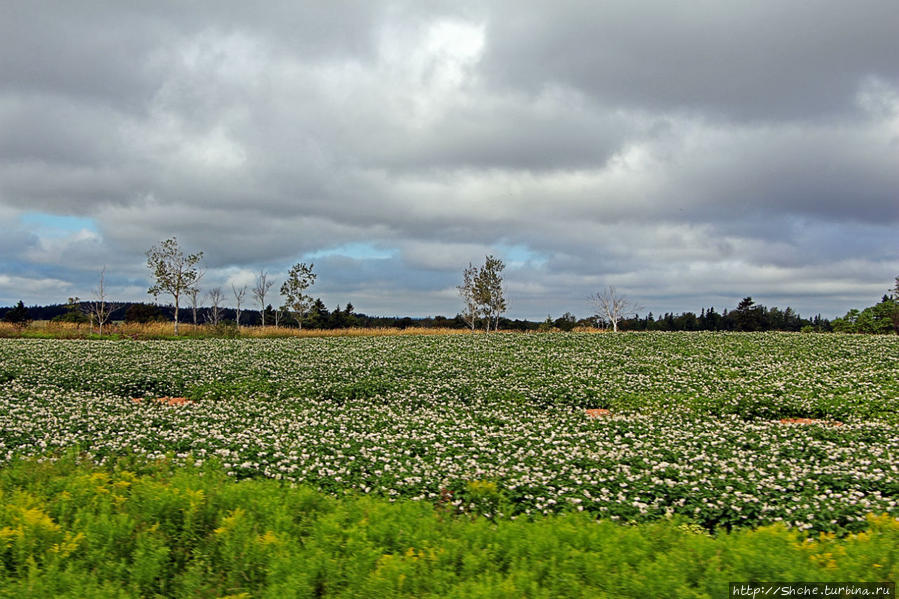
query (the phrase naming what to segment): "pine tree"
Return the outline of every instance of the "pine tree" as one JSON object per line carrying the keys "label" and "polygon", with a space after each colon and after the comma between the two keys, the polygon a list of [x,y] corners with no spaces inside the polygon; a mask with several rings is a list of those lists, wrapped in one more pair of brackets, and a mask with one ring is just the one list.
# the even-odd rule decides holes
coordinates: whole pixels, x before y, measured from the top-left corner
{"label": "pine tree", "polygon": [[30,321],[29,312],[21,299],[17,305],[4,316],[4,321],[11,323],[19,327],[23,327]]}

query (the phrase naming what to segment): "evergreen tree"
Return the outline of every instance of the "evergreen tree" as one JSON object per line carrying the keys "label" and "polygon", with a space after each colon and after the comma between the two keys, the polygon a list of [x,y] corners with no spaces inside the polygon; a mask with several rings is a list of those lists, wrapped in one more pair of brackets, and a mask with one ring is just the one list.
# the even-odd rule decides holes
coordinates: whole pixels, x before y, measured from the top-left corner
{"label": "evergreen tree", "polygon": [[11,323],[19,327],[23,327],[30,321],[29,312],[21,299],[14,308],[6,313],[3,321]]}

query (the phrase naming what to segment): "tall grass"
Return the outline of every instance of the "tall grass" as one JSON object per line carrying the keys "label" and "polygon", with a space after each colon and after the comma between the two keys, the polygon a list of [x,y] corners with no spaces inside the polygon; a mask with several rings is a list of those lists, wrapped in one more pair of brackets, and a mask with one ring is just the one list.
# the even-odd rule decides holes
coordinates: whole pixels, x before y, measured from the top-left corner
{"label": "tall grass", "polygon": [[455,515],[448,504],[388,500],[365,496],[330,497],[309,488],[293,488],[270,479],[234,481],[214,465],[176,469],[167,461],[152,463],[125,460],[99,468],[69,458],[54,462],[19,462],[0,470],[0,597],[468,597],[726,597],[728,582],[771,581],[887,581],[899,578],[899,521],[887,516],[869,516],[868,531],[842,538],[826,535],[810,538],[781,526],[709,535],[686,523],[671,520],[630,526],[595,519],[583,513],[499,521]]}
{"label": "tall grass", "polygon": [[[198,325],[179,323],[179,338],[206,338],[229,337],[268,338],[346,337],[414,335],[448,335],[471,334],[468,329],[412,327],[406,328],[384,327],[372,328],[308,329],[268,326],[264,327],[256,326]],[[98,338],[97,329],[86,324],[44,321],[34,321],[23,327],[0,321],[0,337],[79,339]],[[104,326],[104,338],[162,339],[176,338],[172,322],[134,323],[119,322]]]}
{"label": "tall grass", "polygon": [[240,327],[241,336],[257,338],[294,337],[356,337],[410,335],[454,335],[470,333],[467,329],[413,327],[405,328],[388,327],[362,328],[358,327],[338,329],[302,329],[270,326],[262,327]]}

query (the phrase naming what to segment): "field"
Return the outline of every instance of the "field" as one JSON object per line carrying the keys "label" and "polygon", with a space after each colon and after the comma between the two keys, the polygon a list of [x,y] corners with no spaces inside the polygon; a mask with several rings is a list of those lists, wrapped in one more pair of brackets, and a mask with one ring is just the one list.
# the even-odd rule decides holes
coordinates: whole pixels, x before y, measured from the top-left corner
{"label": "field", "polygon": [[[432,327],[410,327],[406,328],[384,327],[359,327],[328,329],[300,328],[279,326],[242,326],[238,328],[234,323],[224,323],[220,325],[180,323],[178,336],[174,335],[173,322],[160,322],[140,323],[115,321],[104,326],[102,339],[126,339],[138,340],[235,338],[239,337],[262,338],[356,337],[361,336],[440,335],[467,334],[467,329]],[[0,321],[0,338],[71,339],[101,340],[98,329],[85,323],[56,322],[37,319],[22,326]]]}
{"label": "field", "polygon": [[[481,335],[155,341],[0,340],[0,461],[21,472],[21,459],[47,456],[94,462],[99,473],[147,463],[184,464],[226,475],[232,480],[267,479],[280,490],[287,480],[315,493],[353,501],[413,503],[442,517],[507,527],[515,520],[538,526],[543,518],[584,518],[633,524],[636,530],[705,530],[726,539],[726,530],[750,531],[778,523],[782,536],[832,534],[845,540],[869,533],[873,522],[890,529],[899,513],[899,337],[783,334],[649,334]],[[869,578],[876,581],[894,568],[899,550],[894,537],[889,552]],[[585,409],[609,409],[608,414],[590,418]]]}

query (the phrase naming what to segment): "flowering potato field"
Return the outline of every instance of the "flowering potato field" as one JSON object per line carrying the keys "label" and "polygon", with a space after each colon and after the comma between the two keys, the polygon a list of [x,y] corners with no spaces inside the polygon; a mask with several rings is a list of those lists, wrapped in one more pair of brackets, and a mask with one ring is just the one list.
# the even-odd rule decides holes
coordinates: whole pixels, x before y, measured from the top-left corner
{"label": "flowering potato field", "polygon": [[[652,333],[604,335],[578,334],[101,342],[0,339],[0,460],[61,453],[74,448],[102,462],[126,454],[221,462],[228,473],[239,478],[262,476],[312,485],[333,494],[352,492],[421,500],[496,517],[575,510],[626,521],[645,521],[679,514],[705,526],[757,526],[781,521],[803,530],[862,530],[868,513],[899,514],[899,337],[791,334]],[[588,418],[586,408],[608,408],[610,415]],[[189,401],[174,405],[153,398],[184,397]],[[815,419],[811,424],[781,423],[792,418]]]}

